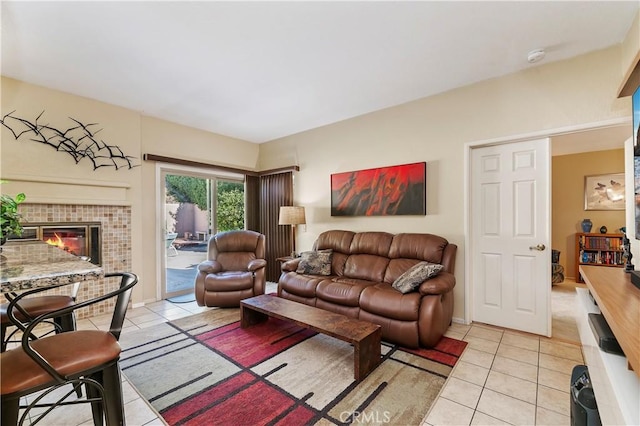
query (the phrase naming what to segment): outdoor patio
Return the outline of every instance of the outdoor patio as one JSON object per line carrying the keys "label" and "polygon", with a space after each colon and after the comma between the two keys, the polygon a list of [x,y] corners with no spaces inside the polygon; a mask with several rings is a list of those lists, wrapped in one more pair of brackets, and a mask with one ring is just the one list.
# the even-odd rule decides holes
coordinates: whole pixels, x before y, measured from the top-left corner
{"label": "outdoor patio", "polygon": [[207,242],[180,239],[176,239],[173,245],[177,251],[170,250],[167,254],[166,270],[167,282],[167,287],[166,292],[171,293],[194,288],[194,282],[198,264],[206,259],[207,253]]}

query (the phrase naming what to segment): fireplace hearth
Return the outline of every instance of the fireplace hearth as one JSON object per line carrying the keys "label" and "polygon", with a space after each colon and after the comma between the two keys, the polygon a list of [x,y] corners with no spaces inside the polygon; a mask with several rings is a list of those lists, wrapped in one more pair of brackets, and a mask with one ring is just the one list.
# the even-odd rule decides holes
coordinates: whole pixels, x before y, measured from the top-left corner
{"label": "fireplace hearth", "polygon": [[56,246],[74,255],[88,257],[89,261],[97,265],[102,265],[101,246],[101,224],[98,222],[63,222],[51,223],[27,223],[23,224],[23,233],[21,237],[12,236],[9,240],[27,241],[42,240],[48,244]]}

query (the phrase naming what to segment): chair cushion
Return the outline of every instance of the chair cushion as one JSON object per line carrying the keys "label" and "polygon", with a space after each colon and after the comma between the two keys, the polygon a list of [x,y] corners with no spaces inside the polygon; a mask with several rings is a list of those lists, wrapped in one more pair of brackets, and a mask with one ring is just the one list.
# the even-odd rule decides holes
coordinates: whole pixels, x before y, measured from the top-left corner
{"label": "chair cushion", "polygon": [[[50,296],[39,296],[22,299],[19,303],[33,318],[46,313],[72,306],[76,303],[71,296],[61,295],[58,296],[52,295]],[[2,324],[10,323],[7,313],[8,303],[0,305],[0,319]],[[23,321],[25,320],[24,316],[16,309],[14,309],[14,314],[18,320]]]}
{"label": "chair cushion", "polygon": [[256,259],[255,253],[251,252],[220,252],[215,260],[221,264],[222,270],[229,271],[247,271],[250,262]]}
{"label": "chair cushion", "polygon": [[327,276],[331,275],[332,249],[326,249],[328,250],[310,251],[301,253],[301,258],[296,272],[300,274],[317,275]]}
{"label": "chair cushion", "polygon": [[254,282],[254,277],[252,272],[234,271],[227,272],[222,272],[215,274],[208,274],[205,279],[204,287],[206,291],[226,292],[242,290],[253,288]]}
{"label": "chair cushion", "polygon": [[404,294],[413,291],[426,280],[438,274],[443,268],[443,266],[439,264],[435,264],[427,262],[420,262],[409,269],[393,282],[392,287]]}
{"label": "chair cushion", "polygon": [[[31,345],[62,375],[75,376],[99,366],[105,365],[118,359],[121,351],[120,345],[114,336],[108,331],[92,330],[82,330],[63,333],[33,341]],[[2,367],[0,371],[0,394],[4,396],[54,383],[52,377],[25,353],[22,348],[18,347],[0,354],[0,363]]]}

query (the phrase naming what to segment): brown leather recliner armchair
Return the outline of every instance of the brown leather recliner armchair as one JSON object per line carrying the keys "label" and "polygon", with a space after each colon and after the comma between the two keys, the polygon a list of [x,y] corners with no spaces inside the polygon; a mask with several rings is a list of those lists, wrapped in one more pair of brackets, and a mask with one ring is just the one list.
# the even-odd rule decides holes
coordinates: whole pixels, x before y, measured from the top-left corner
{"label": "brown leather recliner armchair", "polygon": [[207,260],[198,265],[198,272],[196,276],[195,289],[196,300],[199,306],[216,307],[238,307],[241,300],[259,295],[264,294],[266,281],[265,266],[265,236],[257,232],[245,230],[220,232],[209,239]]}

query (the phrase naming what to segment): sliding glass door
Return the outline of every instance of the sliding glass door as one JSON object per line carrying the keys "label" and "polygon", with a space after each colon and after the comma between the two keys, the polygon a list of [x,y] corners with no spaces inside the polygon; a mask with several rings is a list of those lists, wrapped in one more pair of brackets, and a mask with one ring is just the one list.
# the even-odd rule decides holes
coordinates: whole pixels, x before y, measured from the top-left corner
{"label": "sliding glass door", "polygon": [[163,194],[162,210],[164,242],[162,249],[164,259],[162,297],[177,302],[193,302],[194,283],[198,264],[207,259],[207,249],[209,237],[218,232],[245,228],[245,210],[244,183],[241,176],[221,176],[198,171],[165,169],[162,173],[162,183],[161,194]]}

